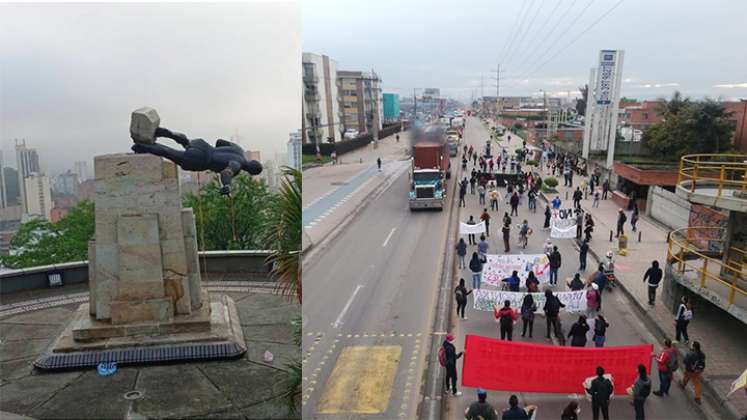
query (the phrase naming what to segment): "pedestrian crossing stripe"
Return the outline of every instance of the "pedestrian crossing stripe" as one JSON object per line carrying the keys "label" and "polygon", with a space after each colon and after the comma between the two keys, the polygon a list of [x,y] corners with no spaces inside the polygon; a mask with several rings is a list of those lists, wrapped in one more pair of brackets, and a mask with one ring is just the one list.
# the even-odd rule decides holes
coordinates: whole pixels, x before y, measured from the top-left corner
{"label": "pedestrian crossing stripe", "polygon": [[402,351],[402,346],[349,346],[342,350],[323,390],[317,409],[318,413],[323,414],[355,413],[362,414],[374,414],[386,412]]}

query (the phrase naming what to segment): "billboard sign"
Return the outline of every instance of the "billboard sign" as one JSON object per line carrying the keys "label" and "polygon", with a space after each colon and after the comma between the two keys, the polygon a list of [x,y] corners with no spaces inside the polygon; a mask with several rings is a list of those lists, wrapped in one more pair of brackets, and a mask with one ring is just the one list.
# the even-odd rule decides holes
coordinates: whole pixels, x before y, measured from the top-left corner
{"label": "billboard sign", "polygon": [[596,101],[597,105],[604,107],[609,106],[612,102],[615,95],[614,89],[616,89],[615,82],[616,77],[615,72],[617,56],[617,51],[613,50],[602,50],[600,53],[599,69],[597,78]]}

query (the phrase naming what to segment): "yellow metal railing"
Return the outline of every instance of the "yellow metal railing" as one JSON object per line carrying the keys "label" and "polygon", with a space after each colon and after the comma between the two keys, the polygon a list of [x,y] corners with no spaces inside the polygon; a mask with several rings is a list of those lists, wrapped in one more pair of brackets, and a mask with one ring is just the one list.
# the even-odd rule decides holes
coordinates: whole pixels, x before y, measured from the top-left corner
{"label": "yellow metal railing", "polygon": [[[724,190],[735,190],[744,193],[747,189],[747,155],[737,154],[693,154],[683,156],[680,160],[678,179],[678,184],[692,193],[698,186],[717,189],[716,198],[720,198]],[[690,182],[686,187],[683,182]]]}
{"label": "yellow metal railing", "polygon": [[721,258],[725,251],[725,229],[718,227],[689,227],[670,232],[667,259],[673,270],[682,275],[686,270],[697,272],[701,288],[706,288],[712,284],[720,284],[729,290],[727,302],[729,306],[733,304],[737,293],[747,298],[747,291],[744,287],[745,281],[743,270],[744,262],[747,258],[747,251],[736,247],[729,248],[728,256],[732,257],[725,261]]}

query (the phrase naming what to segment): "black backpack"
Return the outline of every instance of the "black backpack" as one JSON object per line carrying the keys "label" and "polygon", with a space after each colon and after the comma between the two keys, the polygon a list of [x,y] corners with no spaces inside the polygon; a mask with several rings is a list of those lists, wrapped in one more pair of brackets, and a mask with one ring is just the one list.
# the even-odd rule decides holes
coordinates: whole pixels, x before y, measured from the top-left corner
{"label": "black backpack", "polygon": [[508,326],[512,325],[513,321],[512,317],[508,311],[505,311],[501,314],[500,319],[500,325],[504,327],[508,327]]}
{"label": "black backpack", "polygon": [[650,380],[645,384],[644,384],[639,393],[641,397],[645,398],[649,396],[651,392],[651,384]]}

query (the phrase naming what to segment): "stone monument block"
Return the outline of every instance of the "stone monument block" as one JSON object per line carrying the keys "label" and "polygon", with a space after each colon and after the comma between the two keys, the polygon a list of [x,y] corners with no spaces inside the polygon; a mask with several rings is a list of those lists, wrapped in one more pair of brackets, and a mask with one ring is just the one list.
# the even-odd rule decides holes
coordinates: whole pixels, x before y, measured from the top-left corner
{"label": "stone monument block", "polygon": [[155,143],[155,134],[160,122],[160,118],[155,109],[147,107],[143,107],[133,111],[131,118],[130,133],[133,140],[137,143],[142,143],[151,144]]}
{"label": "stone monument block", "polygon": [[[96,290],[95,269],[96,263],[95,252],[96,248],[94,239],[88,242],[88,276],[89,290]],[[95,317],[96,313],[96,304],[95,293],[90,293],[89,302],[89,314]]]}
{"label": "stone monument block", "polygon": [[138,300],[118,300],[112,301],[111,308],[112,315],[111,322],[115,325],[150,321],[163,322],[172,321],[174,313],[172,300],[167,297],[158,299]]}
{"label": "stone monument block", "polygon": [[142,215],[121,216],[117,223],[117,239],[119,247],[119,277],[117,283],[117,300],[132,300],[161,298],[165,296],[164,289],[163,268],[161,258],[161,246],[160,248],[158,217],[152,214]]}
{"label": "stone monument block", "polygon": [[196,226],[193,212],[191,208],[184,208],[181,212],[184,235],[184,243],[187,260],[187,267],[189,275],[189,287],[191,298],[191,303],[193,308],[199,308],[201,305],[200,288],[201,280]]}

